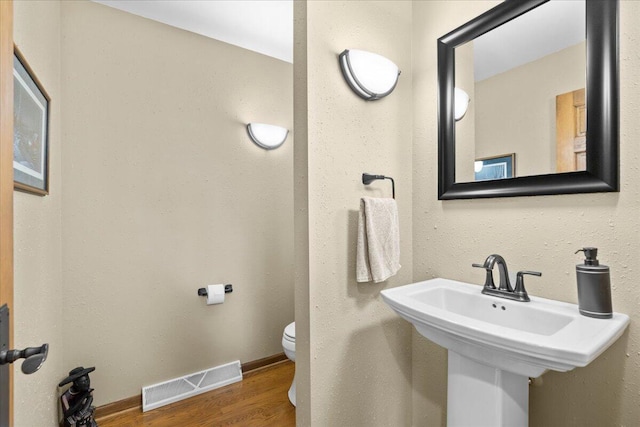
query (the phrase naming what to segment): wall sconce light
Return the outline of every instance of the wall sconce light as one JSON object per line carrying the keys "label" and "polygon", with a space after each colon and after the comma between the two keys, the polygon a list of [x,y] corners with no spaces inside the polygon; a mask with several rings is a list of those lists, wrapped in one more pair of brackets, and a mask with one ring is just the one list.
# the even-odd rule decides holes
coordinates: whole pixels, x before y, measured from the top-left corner
{"label": "wall sconce light", "polygon": [[339,56],[339,61],[342,73],[347,83],[356,94],[366,100],[376,100],[385,97],[393,91],[398,81],[400,71],[396,65],[388,59],[380,55],[360,50],[352,50],[346,49]]}
{"label": "wall sconce light", "polygon": [[470,98],[468,94],[463,90],[456,87],[454,89],[454,115],[455,121],[461,120],[465,115],[468,109],[468,106],[470,102]]}
{"label": "wall sconce light", "polygon": [[247,128],[249,136],[253,142],[262,148],[269,150],[278,148],[284,143],[288,135],[288,129],[278,126],[259,123],[248,123]]}

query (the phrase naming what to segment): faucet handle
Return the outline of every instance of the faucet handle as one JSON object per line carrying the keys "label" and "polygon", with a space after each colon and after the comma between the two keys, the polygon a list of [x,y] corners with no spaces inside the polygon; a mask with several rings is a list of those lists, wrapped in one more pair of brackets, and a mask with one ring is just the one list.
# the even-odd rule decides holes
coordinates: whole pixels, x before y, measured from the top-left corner
{"label": "faucet handle", "polygon": [[517,274],[516,284],[515,288],[513,292],[518,295],[522,301],[528,301],[530,300],[524,286],[524,282],[523,275],[541,276],[542,274],[541,272],[529,271],[519,271]]}
{"label": "faucet handle", "polygon": [[473,262],[472,267],[478,268],[482,268],[486,270],[486,274],[484,286],[485,289],[496,289],[496,287],[493,279],[492,268],[487,267],[485,264],[480,264],[474,263]]}
{"label": "faucet handle", "polygon": [[542,274],[541,272],[531,271],[519,271],[517,274],[517,278],[522,278],[523,275],[531,275],[540,277]]}

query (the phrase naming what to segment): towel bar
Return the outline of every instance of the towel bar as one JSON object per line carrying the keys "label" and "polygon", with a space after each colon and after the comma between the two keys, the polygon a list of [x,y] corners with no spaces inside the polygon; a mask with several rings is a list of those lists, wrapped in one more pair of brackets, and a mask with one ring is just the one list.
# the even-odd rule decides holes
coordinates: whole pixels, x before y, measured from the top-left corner
{"label": "towel bar", "polygon": [[362,173],[362,182],[364,185],[368,185],[375,180],[387,179],[391,180],[392,188],[392,196],[395,200],[395,183],[393,179],[393,178],[382,175],[375,175],[366,173]]}

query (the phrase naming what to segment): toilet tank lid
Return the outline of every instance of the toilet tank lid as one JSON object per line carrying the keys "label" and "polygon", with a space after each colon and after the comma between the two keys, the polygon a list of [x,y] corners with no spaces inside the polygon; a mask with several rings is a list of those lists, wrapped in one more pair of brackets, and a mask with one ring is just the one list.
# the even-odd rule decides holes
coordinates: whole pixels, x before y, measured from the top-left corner
{"label": "toilet tank lid", "polygon": [[295,339],[295,322],[293,322],[291,323],[285,327],[284,332],[285,335],[293,339]]}

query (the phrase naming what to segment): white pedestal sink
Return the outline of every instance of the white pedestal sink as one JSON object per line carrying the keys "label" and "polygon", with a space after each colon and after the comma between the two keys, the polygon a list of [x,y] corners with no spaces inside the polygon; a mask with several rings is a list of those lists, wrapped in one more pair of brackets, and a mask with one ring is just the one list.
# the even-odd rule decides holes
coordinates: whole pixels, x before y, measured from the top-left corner
{"label": "white pedestal sink", "polygon": [[531,302],[519,302],[481,294],[481,286],[439,278],[381,291],[382,299],[402,317],[412,323],[421,335],[448,349],[448,394],[447,425],[451,427],[488,426],[516,427],[528,425],[528,378],[541,376],[546,370],[567,371],[588,365],[622,335],[629,322],[628,315],[615,313],[611,319],[596,319],[580,315],[577,305],[531,296]]}

